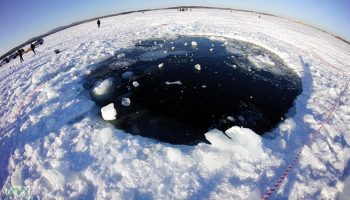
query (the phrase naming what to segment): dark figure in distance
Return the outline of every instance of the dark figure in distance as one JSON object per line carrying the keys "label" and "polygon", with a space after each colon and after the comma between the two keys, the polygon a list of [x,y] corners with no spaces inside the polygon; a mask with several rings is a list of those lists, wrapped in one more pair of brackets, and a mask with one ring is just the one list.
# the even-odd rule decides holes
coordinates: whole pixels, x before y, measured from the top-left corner
{"label": "dark figure in distance", "polygon": [[34,54],[36,54],[35,50],[35,46],[32,42],[30,46],[30,47]]}
{"label": "dark figure in distance", "polygon": [[22,49],[19,49],[17,52],[20,58],[20,60],[21,64],[24,60],[22,56],[23,56],[23,53]]}
{"label": "dark figure in distance", "polygon": [[97,21],[98,28],[100,28],[100,25],[101,23],[99,19]]}

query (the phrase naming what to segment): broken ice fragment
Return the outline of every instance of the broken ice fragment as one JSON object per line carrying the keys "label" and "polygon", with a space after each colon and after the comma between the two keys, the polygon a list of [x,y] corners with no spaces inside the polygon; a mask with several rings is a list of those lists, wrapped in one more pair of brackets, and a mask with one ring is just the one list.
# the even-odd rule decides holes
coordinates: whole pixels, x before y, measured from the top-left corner
{"label": "broken ice fragment", "polygon": [[101,108],[101,112],[103,119],[107,121],[110,120],[115,120],[116,118],[117,112],[115,108],[114,107],[114,103],[111,103],[106,106]]}
{"label": "broken ice fragment", "polygon": [[132,83],[134,87],[138,87],[139,85],[140,84],[136,81],[133,81]]}
{"label": "broken ice fragment", "polygon": [[209,51],[212,52],[213,52],[213,48],[210,48]]}
{"label": "broken ice fragment", "polygon": [[226,119],[233,122],[236,120],[231,116],[227,116],[227,118]]}
{"label": "broken ice fragment", "polygon": [[113,80],[112,78],[108,78],[108,79],[101,81],[103,82],[98,82],[94,87],[92,91],[93,93],[93,95],[97,96],[101,96],[106,94],[111,88],[113,84]]}
{"label": "broken ice fragment", "polygon": [[172,82],[166,81],[165,84],[168,85],[182,85],[182,82],[180,81],[176,81]]}
{"label": "broken ice fragment", "polygon": [[196,70],[200,71],[201,69],[201,65],[199,64],[197,64],[194,66]]}
{"label": "broken ice fragment", "polygon": [[171,48],[173,52],[175,49],[175,47],[174,47]]}
{"label": "broken ice fragment", "polygon": [[187,41],[185,44],[184,42],[184,46],[187,46],[188,45]]}
{"label": "broken ice fragment", "polygon": [[158,68],[160,68],[161,69],[164,65],[164,63],[160,63],[158,66]]}
{"label": "broken ice fragment", "polygon": [[192,47],[197,47],[197,42],[196,41],[192,41],[191,43]]}
{"label": "broken ice fragment", "polygon": [[131,71],[127,71],[125,72],[120,76],[124,79],[129,79],[130,78],[135,74]]}
{"label": "broken ice fragment", "polygon": [[129,106],[131,102],[129,98],[122,98],[122,105],[125,106]]}

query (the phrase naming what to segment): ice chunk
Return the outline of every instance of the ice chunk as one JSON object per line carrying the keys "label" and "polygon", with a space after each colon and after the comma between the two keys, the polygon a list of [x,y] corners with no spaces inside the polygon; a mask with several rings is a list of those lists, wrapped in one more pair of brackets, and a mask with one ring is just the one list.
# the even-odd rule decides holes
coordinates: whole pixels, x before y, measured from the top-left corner
{"label": "ice chunk", "polygon": [[174,47],[171,48],[173,52],[175,49],[175,47]]}
{"label": "ice chunk", "polygon": [[212,52],[213,52],[213,48],[210,48],[209,51]]}
{"label": "ice chunk", "polygon": [[102,116],[104,120],[115,120],[116,118],[117,112],[115,108],[114,107],[114,103],[111,103],[106,106],[101,108],[101,110]]}
{"label": "ice chunk", "polygon": [[166,81],[165,84],[168,85],[182,85],[182,82],[180,81],[176,81],[172,82]]}
{"label": "ice chunk", "polygon": [[161,68],[159,69],[163,68],[164,64],[165,63],[161,63],[158,65],[158,68]]}
{"label": "ice chunk", "polygon": [[124,72],[121,76],[123,79],[127,79],[131,78],[134,74],[135,73],[131,71],[128,71]]}
{"label": "ice chunk", "polygon": [[208,87],[205,85],[200,86],[203,88],[204,88]]}
{"label": "ice chunk", "polygon": [[184,46],[188,46],[188,43],[186,42],[185,41]]}
{"label": "ice chunk", "polygon": [[220,149],[231,149],[232,144],[230,138],[223,134],[223,132],[217,129],[213,129],[206,133],[205,132],[205,136],[208,141],[214,146]]}
{"label": "ice chunk", "polygon": [[138,87],[139,85],[140,84],[136,81],[133,81],[132,83],[134,87]]}
{"label": "ice chunk", "polygon": [[239,126],[235,126],[225,131],[225,135],[221,130],[214,129],[204,134],[206,138],[214,147],[224,151],[228,151],[238,153],[244,155],[248,155],[252,157],[260,157],[264,156],[264,152],[262,146],[261,137],[251,130],[252,129],[237,127]]}
{"label": "ice chunk", "polygon": [[233,122],[236,120],[231,116],[227,116],[227,118],[226,119]]}
{"label": "ice chunk", "polygon": [[199,64],[197,64],[193,67],[197,70],[200,71],[201,69],[201,65]]}
{"label": "ice chunk", "polygon": [[108,93],[112,87],[113,85],[113,79],[111,78],[107,78],[109,79],[106,79],[101,82],[96,83],[92,91],[93,95],[98,96],[102,96]]}
{"label": "ice chunk", "polygon": [[196,41],[192,41],[191,43],[192,47],[197,47],[198,45]]}
{"label": "ice chunk", "polygon": [[122,105],[125,106],[129,106],[131,102],[129,98],[122,98]]}

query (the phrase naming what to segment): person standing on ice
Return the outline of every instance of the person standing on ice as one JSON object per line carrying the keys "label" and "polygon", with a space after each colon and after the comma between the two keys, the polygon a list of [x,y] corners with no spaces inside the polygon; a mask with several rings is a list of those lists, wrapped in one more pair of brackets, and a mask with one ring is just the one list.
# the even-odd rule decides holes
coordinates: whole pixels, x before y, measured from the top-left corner
{"label": "person standing on ice", "polygon": [[101,23],[99,19],[97,21],[98,28],[100,28],[100,25]]}
{"label": "person standing on ice", "polygon": [[34,54],[36,54],[35,50],[35,46],[32,42],[30,46],[30,47]]}
{"label": "person standing on ice", "polygon": [[23,51],[22,50],[24,49],[19,49],[17,52],[20,58],[20,62],[22,63],[24,61],[23,56]]}

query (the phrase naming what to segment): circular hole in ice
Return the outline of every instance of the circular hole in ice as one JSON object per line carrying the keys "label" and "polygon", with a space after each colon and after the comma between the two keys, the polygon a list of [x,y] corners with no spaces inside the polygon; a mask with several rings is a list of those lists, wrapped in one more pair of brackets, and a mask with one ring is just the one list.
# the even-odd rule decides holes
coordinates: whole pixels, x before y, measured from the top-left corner
{"label": "circular hole in ice", "polygon": [[116,119],[109,121],[119,128],[131,133],[174,144],[187,144],[191,145],[206,141],[204,135],[209,129],[216,128],[223,131],[233,126],[239,126],[251,129],[260,135],[274,128],[285,118],[295,99],[301,92],[301,80],[278,56],[257,45],[236,40],[228,39],[215,40],[204,37],[182,37],[166,40],[162,39],[141,41],[136,43],[133,48],[123,50],[113,55],[123,55],[123,59],[109,58],[98,64],[96,69],[87,76],[85,86],[90,92],[92,98],[100,108],[113,103],[117,113]]}

